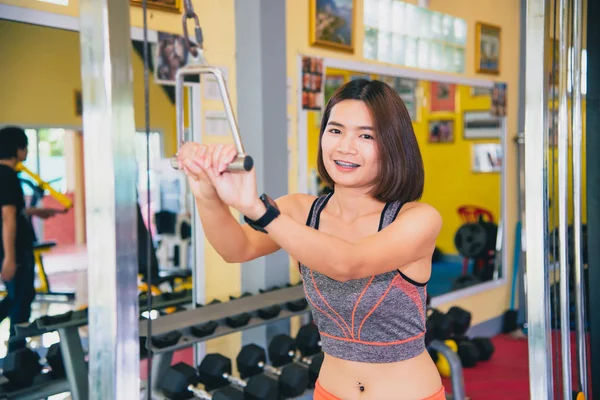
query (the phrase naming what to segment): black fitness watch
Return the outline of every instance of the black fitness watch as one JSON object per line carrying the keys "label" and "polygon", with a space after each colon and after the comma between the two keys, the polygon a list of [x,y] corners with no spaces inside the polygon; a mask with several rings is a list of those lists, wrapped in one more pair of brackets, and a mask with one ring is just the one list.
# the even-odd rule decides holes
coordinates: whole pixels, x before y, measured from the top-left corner
{"label": "black fitness watch", "polygon": [[260,232],[267,233],[265,229],[272,221],[280,215],[280,211],[275,201],[270,198],[267,194],[263,194],[258,198],[262,201],[266,208],[266,213],[261,217],[257,220],[252,220],[245,216],[244,217],[245,222],[251,227],[256,230]]}

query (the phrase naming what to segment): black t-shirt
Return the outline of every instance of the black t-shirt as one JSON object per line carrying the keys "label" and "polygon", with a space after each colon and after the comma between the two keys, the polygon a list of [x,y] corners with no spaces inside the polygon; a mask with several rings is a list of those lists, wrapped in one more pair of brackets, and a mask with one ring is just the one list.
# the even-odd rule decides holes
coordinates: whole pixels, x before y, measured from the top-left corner
{"label": "black t-shirt", "polygon": [[[0,164],[0,209],[5,206],[12,205],[16,207],[16,216],[17,220],[16,225],[16,236],[15,240],[16,252],[18,258],[22,252],[31,251],[33,247],[34,237],[31,224],[29,219],[25,212],[25,201],[22,187],[16,171],[7,165]],[[2,213],[0,213],[0,245],[0,260],[4,258],[4,246],[2,232],[3,226]]]}

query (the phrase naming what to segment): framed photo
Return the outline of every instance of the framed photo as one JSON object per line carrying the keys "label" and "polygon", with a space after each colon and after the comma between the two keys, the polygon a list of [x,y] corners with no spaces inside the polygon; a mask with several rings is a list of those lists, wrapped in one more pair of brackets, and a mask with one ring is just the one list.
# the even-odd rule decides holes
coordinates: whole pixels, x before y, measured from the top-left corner
{"label": "framed photo", "polygon": [[497,173],[502,171],[503,157],[502,148],[501,144],[493,143],[481,143],[479,144],[473,144],[472,149],[472,171],[476,173]]}
{"label": "framed photo", "polygon": [[499,62],[500,64],[500,53],[501,43],[500,39],[501,29],[500,27],[478,22],[476,25],[476,43],[475,47],[476,51],[476,72],[481,73],[496,74],[500,74]]}
{"label": "framed photo", "polygon": [[[151,9],[175,13],[180,13],[182,8],[182,0],[147,0],[147,7]],[[134,6],[142,7],[142,0],[130,0],[130,4]]]}
{"label": "framed photo", "polygon": [[466,111],[464,114],[464,132],[463,134],[465,139],[479,139],[483,138],[492,139],[496,139],[501,137],[501,122],[499,117],[492,115],[491,111]]}
{"label": "framed photo", "polygon": [[353,52],[355,47],[355,26],[356,0],[310,0],[310,16],[309,20],[310,44],[314,46],[326,47],[343,51]]}
{"label": "framed photo", "polygon": [[446,119],[440,119],[438,120],[430,120],[428,127],[428,143],[454,143],[454,120]]}
{"label": "framed photo", "polygon": [[323,59],[314,57],[303,57],[302,62],[303,67],[302,72],[302,108],[305,110],[321,110],[323,103]]}
{"label": "framed photo", "polygon": [[456,85],[452,84],[436,82],[431,82],[431,86],[430,93],[431,91],[430,108],[431,112],[454,112],[455,110]]}

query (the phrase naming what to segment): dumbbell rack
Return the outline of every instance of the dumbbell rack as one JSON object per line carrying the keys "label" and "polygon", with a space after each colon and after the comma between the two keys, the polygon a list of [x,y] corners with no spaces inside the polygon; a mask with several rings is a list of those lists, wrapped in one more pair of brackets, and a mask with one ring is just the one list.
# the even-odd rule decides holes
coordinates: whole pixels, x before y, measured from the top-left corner
{"label": "dumbbell rack", "polygon": [[[17,339],[40,336],[46,333],[55,332],[59,333],[59,341],[67,378],[57,379],[8,393],[0,393],[0,400],[5,398],[12,399],[35,400],[70,391],[73,400],[87,400],[89,391],[88,384],[88,368],[85,359],[85,352],[81,343],[81,338],[79,334],[79,328],[88,324],[88,308],[82,310],[70,311],[63,314],[49,317],[43,316],[30,323],[20,324],[15,327]],[[192,302],[192,294],[190,290],[172,297],[164,294],[153,297],[153,309],[163,309],[180,306]],[[145,296],[140,296],[140,311],[145,312],[147,301]]]}
{"label": "dumbbell rack", "polygon": [[16,399],[33,400],[65,392],[70,390],[73,400],[88,399],[88,370],[84,351],[79,333],[78,328],[87,325],[88,320],[87,309],[76,311],[72,311],[53,318],[41,317],[29,324],[16,325],[16,331],[17,337],[24,337],[39,336],[43,334],[56,331],[59,335],[61,351],[65,369],[66,379],[59,379],[43,385],[37,385],[14,392],[3,394]]}
{"label": "dumbbell rack", "polygon": [[[152,392],[156,390],[160,378],[170,366],[175,351],[209,340],[235,332],[249,329],[276,321],[306,314],[311,311],[309,307],[296,311],[288,310],[287,303],[304,299],[304,292],[302,286],[294,286],[264,293],[232,300],[225,303],[221,303],[163,316],[157,318],[152,321],[152,338],[150,347],[154,355],[151,372],[152,376]],[[201,337],[195,336],[191,330],[193,326],[201,325],[213,321],[217,323],[216,329],[211,333]],[[227,318],[246,313],[252,316],[245,325],[233,328],[227,325]],[[257,317],[259,310],[278,305],[281,309],[277,316],[267,319]],[[154,339],[158,337],[164,337],[168,335],[172,336],[173,342],[166,346],[157,347]],[[139,331],[141,337],[147,337],[147,322],[140,322]]]}
{"label": "dumbbell rack", "polygon": [[[236,332],[245,330],[296,316],[304,315],[310,312],[310,307],[290,309],[289,304],[306,299],[301,285],[294,286],[236,299],[223,303],[210,304],[202,307],[161,316],[152,321],[152,338],[149,342],[153,357],[151,374],[153,394],[157,392],[157,384],[171,364],[174,352],[187,347]],[[60,316],[42,317],[29,324],[16,325],[16,333],[19,338],[36,336],[55,331],[59,333],[61,350],[65,367],[66,379],[59,379],[40,386],[35,386],[11,393],[9,398],[36,399],[70,391],[73,400],[83,400],[88,398],[88,370],[78,328],[87,325],[88,321],[87,309],[76,311],[71,311]],[[444,355],[449,361],[452,373],[453,399],[465,399],[462,367],[457,355],[441,342],[435,340],[428,346]],[[153,309],[176,307],[193,301],[187,292],[184,297],[156,296],[157,300],[153,300]],[[208,323],[216,323],[216,327],[203,336],[193,335],[192,327]],[[227,319],[248,313],[250,317],[242,326],[231,327],[227,324]],[[259,311],[278,305],[281,310],[269,319],[259,317]],[[148,338],[148,321],[142,319],[139,324],[139,339]],[[140,311],[146,310],[146,300],[140,297]],[[1,393],[0,398],[5,398]]]}

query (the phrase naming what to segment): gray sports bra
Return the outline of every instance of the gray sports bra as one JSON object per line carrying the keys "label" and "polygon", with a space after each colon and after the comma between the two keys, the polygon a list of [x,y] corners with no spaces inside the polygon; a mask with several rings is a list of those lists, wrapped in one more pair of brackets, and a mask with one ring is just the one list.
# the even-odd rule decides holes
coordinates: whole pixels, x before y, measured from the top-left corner
{"label": "gray sports bra", "polygon": [[[306,298],[311,306],[313,318],[320,332],[323,351],[328,354],[341,359],[370,363],[385,363],[401,361],[412,358],[422,353],[425,349],[426,307],[426,283],[415,282],[397,270],[369,277],[343,282],[336,281],[311,269],[307,266],[300,264],[300,271],[303,279]],[[306,224],[318,230],[321,212],[332,195],[329,194],[316,199],[311,208]],[[385,206],[380,219],[379,230],[383,229],[394,221],[402,206],[401,202],[389,202]]]}

